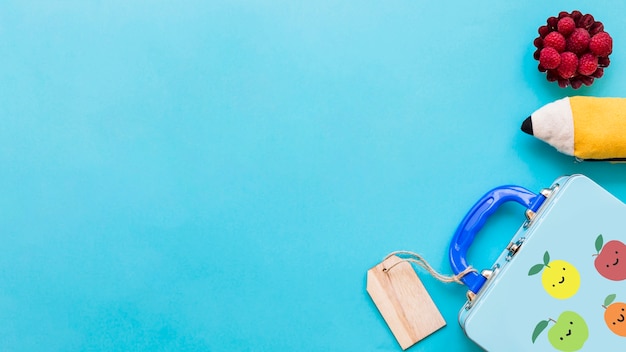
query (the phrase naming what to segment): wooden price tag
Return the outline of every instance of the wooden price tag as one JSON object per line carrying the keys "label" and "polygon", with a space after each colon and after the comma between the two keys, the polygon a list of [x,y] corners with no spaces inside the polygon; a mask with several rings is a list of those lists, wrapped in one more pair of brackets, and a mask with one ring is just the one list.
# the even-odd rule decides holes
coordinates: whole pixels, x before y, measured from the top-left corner
{"label": "wooden price tag", "polygon": [[[410,263],[403,261],[397,256],[393,255],[368,271],[366,289],[375,304],[398,342],[404,351],[408,348],[446,325],[445,321]],[[384,269],[390,267],[395,264],[391,270]]]}

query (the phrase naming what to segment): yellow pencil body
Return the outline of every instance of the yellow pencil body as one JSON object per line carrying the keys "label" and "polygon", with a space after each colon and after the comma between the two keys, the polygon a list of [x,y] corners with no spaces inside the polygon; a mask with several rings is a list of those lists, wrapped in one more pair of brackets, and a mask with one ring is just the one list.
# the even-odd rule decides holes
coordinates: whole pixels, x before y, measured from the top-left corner
{"label": "yellow pencil body", "polygon": [[570,97],[570,100],[574,126],[574,156],[583,159],[603,159],[626,158],[626,98],[606,98],[579,96]]}

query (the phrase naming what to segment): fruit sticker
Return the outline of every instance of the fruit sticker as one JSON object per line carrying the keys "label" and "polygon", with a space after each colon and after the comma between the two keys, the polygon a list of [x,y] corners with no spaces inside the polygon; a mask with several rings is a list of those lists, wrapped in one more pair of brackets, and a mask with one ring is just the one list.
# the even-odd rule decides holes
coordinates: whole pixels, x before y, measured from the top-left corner
{"label": "fruit sticker", "polygon": [[597,254],[594,254],[595,258],[594,265],[599,274],[610,280],[617,281],[626,280],[626,246],[622,241],[612,240],[603,245],[603,238],[601,234],[596,238],[595,247]]}
{"label": "fruit sticker", "polygon": [[626,303],[621,302],[617,302],[613,303],[616,296],[615,293],[607,296],[602,307],[605,308],[604,318],[605,322],[610,330],[614,333],[619,336],[626,337],[626,324],[625,320],[626,310]]}
{"label": "fruit sticker", "polygon": [[541,280],[544,288],[548,294],[557,299],[566,299],[572,297],[578,290],[580,286],[580,275],[577,269],[571,264],[563,260],[556,260],[550,261],[550,256],[547,250],[543,257],[543,263],[532,266],[527,274],[530,276],[537,274],[543,270]]}
{"label": "fruit sticker", "polygon": [[581,349],[588,338],[589,334],[587,325],[583,318],[578,314],[572,311],[563,311],[556,321],[551,318],[539,322],[534,329],[532,336],[533,344],[539,336],[552,321],[554,324],[548,332],[548,339],[553,347],[560,351],[576,351]]}

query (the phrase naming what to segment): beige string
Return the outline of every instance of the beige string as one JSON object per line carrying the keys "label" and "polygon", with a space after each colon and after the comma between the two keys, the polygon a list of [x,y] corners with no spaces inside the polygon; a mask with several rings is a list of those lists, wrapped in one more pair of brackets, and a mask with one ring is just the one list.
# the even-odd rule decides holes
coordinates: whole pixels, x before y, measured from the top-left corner
{"label": "beige string", "polygon": [[459,284],[464,284],[460,279],[466,275],[471,272],[477,272],[477,270],[470,266],[461,272],[456,275],[450,276],[446,276],[439,273],[420,255],[416,253],[409,251],[394,251],[386,256],[385,260],[395,255],[402,255],[409,256],[409,258],[400,258],[401,260],[395,263],[388,268],[384,268],[383,271],[385,272],[390,270],[397,265],[403,262],[409,262],[414,263],[418,265],[428,271],[433,277],[442,282],[447,283],[455,282]]}

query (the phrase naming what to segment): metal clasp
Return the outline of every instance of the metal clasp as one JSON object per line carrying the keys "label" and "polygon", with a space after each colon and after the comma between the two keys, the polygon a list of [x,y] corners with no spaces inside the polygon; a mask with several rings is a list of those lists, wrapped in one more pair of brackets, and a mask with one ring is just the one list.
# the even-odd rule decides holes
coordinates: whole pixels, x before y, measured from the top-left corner
{"label": "metal clasp", "polygon": [[514,242],[511,242],[507,245],[506,250],[508,250],[508,253],[505,260],[510,261],[513,257],[518,252],[525,240],[524,236],[518,240]]}
{"label": "metal clasp", "polygon": [[[526,219],[528,219],[524,222],[523,226],[524,228],[528,228],[534,219],[536,215],[537,212],[530,209],[527,209],[525,213]],[[559,186],[559,184],[554,184],[553,186],[549,188],[545,188],[540,191],[540,194],[545,197],[546,201],[554,192]],[[545,204],[545,199],[543,203],[542,205]]]}

